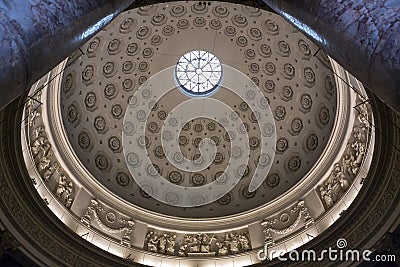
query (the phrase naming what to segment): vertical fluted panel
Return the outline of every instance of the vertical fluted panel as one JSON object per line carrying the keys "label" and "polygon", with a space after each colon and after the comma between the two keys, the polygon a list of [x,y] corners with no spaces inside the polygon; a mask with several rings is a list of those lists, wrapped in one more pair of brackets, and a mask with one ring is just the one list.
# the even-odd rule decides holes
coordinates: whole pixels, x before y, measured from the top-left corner
{"label": "vertical fluted panel", "polygon": [[62,60],[72,53],[117,15],[136,0],[0,0],[0,109],[31,86],[34,82],[54,67]]}
{"label": "vertical fluted panel", "polygon": [[269,6],[312,39],[322,48],[360,80],[379,97],[388,104],[400,111],[400,0],[394,0],[317,0],[262,0]]}

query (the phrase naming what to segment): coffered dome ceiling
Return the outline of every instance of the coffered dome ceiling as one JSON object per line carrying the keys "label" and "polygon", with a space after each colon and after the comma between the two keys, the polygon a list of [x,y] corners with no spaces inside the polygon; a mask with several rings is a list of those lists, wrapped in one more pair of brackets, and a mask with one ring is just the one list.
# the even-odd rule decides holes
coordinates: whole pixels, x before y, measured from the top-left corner
{"label": "coffered dome ceiling", "polygon": [[[219,265],[242,266],[260,262],[259,253],[267,241],[270,248],[286,252],[303,245],[330,227],[351,204],[356,197],[368,172],[374,150],[373,117],[362,84],[300,33],[276,14],[231,3],[170,2],[133,9],[121,14],[93,38],[34,85],[24,110],[28,120],[21,132],[24,160],[36,190],[52,212],[71,230],[87,241],[119,257],[153,266],[176,265],[193,266]],[[208,202],[194,193],[197,189],[212,192],[221,184],[227,184],[230,189]],[[196,205],[181,205],[182,191],[191,202],[195,198]],[[206,51],[208,56],[198,56],[190,51]],[[196,164],[203,164],[204,159],[209,165],[200,170]],[[205,153],[209,147],[203,144],[209,144],[216,154]],[[156,180],[158,189],[147,185]],[[263,182],[258,188],[254,180]],[[189,78],[188,87],[182,87]],[[207,95],[199,98],[200,91]],[[179,188],[178,193],[169,188]]]}
{"label": "coffered dome ceiling", "polygon": [[[137,206],[162,214],[181,217],[214,217],[242,213],[274,200],[294,186],[308,173],[319,160],[330,138],[334,124],[337,106],[336,86],[330,63],[322,53],[314,54],[319,50],[312,42],[275,14],[238,5],[224,4],[191,4],[182,2],[156,5],[126,12],[112,22],[68,61],[61,85],[61,102],[62,119],[69,142],[77,157],[92,176],[111,192]],[[269,131],[259,128],[255,114],[245,101],[225,88],[221,88],[212,98],[218,99],[230,106],[244,122],[248,135],[251,152],[248,164],[237,170],[242,177],[239,183],[226,195],[212,203],[198,207],[185,208],[168,205],[152,198],[136,184],[129,171],[123,154],[122,139],[123,120],[130,99],[142,84],[155,74],[169,67],[176,65],[180,57],[193,50],[204,50],[216,55],[223,64],[233,67],[248,76],[261,90],[269,104],[275,120],[276,134],[276,154],[270,171],[262,185],[256,191],[249,193],[248,187],[258,162],[262,131]],[[161,142],[161,130],[165,120],[172,109],[190,98],[175,88],[162,97],[151,110],[146,126],[146,134],[144,140],[137,140],[145,145],[152,163],[161,176],[178,185],[192,187],[201,186],[215,180],[227,166],[232,152],[229,135],[219,122],[202,117],[202,110],[198,110],[198,118],[187,122],[180,133],[179,146],[185,157],[192,160],[200,156],[199,145],[203,138],[211,138],[217,146],[217,153],[213,162],[206,170],[199,172],[182,171],[166,158]]]}

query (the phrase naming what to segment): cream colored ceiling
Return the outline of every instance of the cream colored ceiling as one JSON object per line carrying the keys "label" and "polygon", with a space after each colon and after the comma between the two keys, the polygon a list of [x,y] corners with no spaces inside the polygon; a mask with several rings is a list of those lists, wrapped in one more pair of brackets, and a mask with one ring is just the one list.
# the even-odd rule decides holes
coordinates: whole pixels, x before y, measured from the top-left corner
{"label": "cream colored ceiling", "polygon": [[[112,192],[138,206],[164,214],[186,217],[212,217],[238,213],[257,207],[283,194],[301,180],[317,161],[329,139],[336,111],[336,96],[334,78],[329,69],[330,65],[324,58],[313,56],[318,49],[300,33],[276,15],[268,12],[230,4],[213,3],[209,6],[179,2],[140,8],[124,13],[81,48],[83,54],[77,59],[71,59],[64,75],[61,97],[64,124],[71,145],[80,160],[96,179]],[[135,183],[126,166],[121,146],[122,122],[129,99],[143,82],[154,74],[175,64],[184,53],[198,49],[210,51],[224,63],[238,69],[249,76],[260,88],[268,99],[275,118],[277,134],[277,153],[269,175],[261,187],[253,195],[246,191],[259,154],[260,131],[248,106],[233,94],[222,88],[213,97],[222,100],[233,108],[247,125],[252,152],[248,166],[244,171],[243,178],[231,192],[216,202],[200,207],[184,209],[167,205],[148,197]],[[217,173],[223,171],[229,158],[229,141],[224,130],[219,124],[208,119],[198,119],[188,123],[181,133],[180,144],[183,153],[191,159],[197,155],[199,138],[210,137],[218,142],[218,159],[207,170],[200,173],[185,173],[174,167],[163,156],[160,137],[163,121],[171,109],[188,98],[176,89],[169,93],[154,107],[147,125],[146,135],[149,154],[161,174],[172,182],[190,186],[202,185],[213,180]]]}

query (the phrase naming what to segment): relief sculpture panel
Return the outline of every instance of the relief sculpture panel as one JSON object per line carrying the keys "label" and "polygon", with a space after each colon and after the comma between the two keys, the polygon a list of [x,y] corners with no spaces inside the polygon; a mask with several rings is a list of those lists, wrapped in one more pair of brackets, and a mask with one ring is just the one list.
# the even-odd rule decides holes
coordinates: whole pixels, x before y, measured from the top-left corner
{"label": "relief sculpture panel", "polygon": [[36,94],[36,98],[32,98],[27,101],[26,108],[28,122],[26,126],[29,134],[29,145],[31,154],[38,173],[43,180],[49,187],[55,196],[65,207],[70,208],[74,198],[74,184],[64,171],[55,157],[50,143],[47,137],[45,127],[40,119],[41,102],[39,102],[40,94]]}
{"label": "relief sculpture panel", "polygon": [[252,249],[248,232],[217,234],[202,233],[192,234],[160,233],[158,233],[154,230],[151,230],[147,233],[145,241],[144,249],[151,252],[168,255],[173,255],[183,257],[226,256],[245,252]]}
{"label": "relief sculpture panel", "polygon": [[326,210],[330,209],[345,193],[358,174],[367,152],[367,149],[371,131],[370,122],[370,116],[368,110],[369,106],[365,103],[361,103],[355,109],[356,117],[351,136],[346,146],[346,149],[340,161],[335,163],[329,176],[323,183],[318,186],[318,192]]}

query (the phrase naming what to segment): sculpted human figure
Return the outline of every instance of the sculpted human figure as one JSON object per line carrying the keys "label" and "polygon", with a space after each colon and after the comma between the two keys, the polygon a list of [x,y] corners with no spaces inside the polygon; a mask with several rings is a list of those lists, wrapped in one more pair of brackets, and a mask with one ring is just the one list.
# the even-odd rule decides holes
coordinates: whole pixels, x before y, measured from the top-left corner
{"label": "sculpted human figure", "polygon": [[230,240],[231,238],[230,244],[229,251],[233,254],[239,253],[239,242],[237,236],[234,234],[230,234]]}
{"label": "sculpted human figure", "polygon": [[361,142],[357,141],[353,143],[352,146],[355,152],[355,156],[351,162],[350,160],[350,164],[352,169],[353,174],[357,174],[360,167],[366,151],[365,144]]}
{"label": "sculpted human figure", "polygon": [[167,238],[167,234],[163,233],[165,234],[162,234],[159,238],[158,253],[165,254],[166,250]]}
{"label": "sculpted human figure", "polygon": [[73,200],[72,195],[73,197],[73,186],[72,182],[68,182],[68,183],[65,188],[65,189],[61,195],[60,198],[61,201],[68,209],[71,205]]}
{"label": "sculpted human figure", "polygon": [[33,111],[32,109],[30,113],[29,111],[28,118],[28,123],[30,127],[36,126],[35,125],[35,121],[36,117],[40,116],[40,113],[35,109],[33,109]]}
{"label": "sculpted human figure", "polygon": [[216,252],[217,249],[216,246],[217,239],[216,239],[215,235],[212,235],[209,240],[210,251],[212,252]]}
{"label": "sculpted human figure", "polygon": [[40,158],[40,159],[37,166],[40,173],[41,173],[50,166],[50,164],[52,156],[52,152],[50,151],[48,151],[48,153]]}
{"label": "sculpted human figure", "polygon": [[47,140],[42,134],[44,130],[45,129],[41,126],[34,130],[34,139],[31,146],[33,156],[34,156],[38,155],[41,150],[42,152],[42,156],[44,156],[48,153],[50,146],[50,145]]}
{"label": "sculpted human figure", "polygon": [[334,203],[338,198],[340,198],[343,193],[344,193],[340,183],[340,181],[343,177],[344,175],[342,171],[342,167],[338,164],[336,163],[332,171],[329,179],[328,180],[331,190],[331,196]]}
{"label": "sculpted human figure", "polygon": [[178,255],[179,256],[183,257],[186,256],[187,250],[188,245],[186,243],[182,244],[179,248]]}
{"label": "sculpted human figure", "polygon": [[151,252],[157,253],[158,251],[158,238],[153,231],[152,231],[148,233],[146,237],[147,243],[147,250]]}
{"label": "sculpted human figure", "polygon": [[37,137],[42,136],[43,131],[44,133],[44,127],[42,126],[37,127],[33,132],[34,138],[34,139],[39,138]]}
{"label": "sculpted human figure", "polygon": [[248,238],[243,234],[241,234],[240,233],[239,238],[241,249],[242,251],[246,251],[251,250],[251,249]]}
{"label": "sculpted human figure", "polygon": [[56,195],[60,200],[60,198],[66,189],[67,185],[67,179],[65,175],[63,174],[61,174],[59,178],[58,186],[57,186],[56,191]]}
{"label": "sculpted human figure", "polygon": [[332,206],[333,206],[333,200],[331,196],[331,193],[327,185],[326,187],[326,183],[327,184],[326,181],[324,185],[320,187],[320,193],[321,197],[325,204],[328,209]]}
{"label": "sculpted human figure", "polygon": [[58,162],[53,163],[49,168],[47,168],[43,173],[43,179],[46,181],[48,181],[56,170],[60,167],[59,166]]}
{"label": "sculpted human figure", "polygon": [[199,235],[197,236],[193,236],[191,240],[191,243],[188,244],[189,248],[189,252],[194,253],[199,253],[200,251],[201,241],[199,239],[202,237]]}
{"label": "sculpted human figure", "polygon": [[228,249],[224,242],[217,241],[216,243],[217,251],[219,256],[224,256],[228,255]]}
{"label": "sculpted human figure", "polygon": [[200,251],[203,253],[209,253],[210,251],[210,238],[207,234],[203,234],[200,238],[201,238],[201,246]]}
{"label": "sculpted human figure", "polygon": [[166,249],[166,254],[171,255],[175,255],[175,247],[176,243],[175,238],[176,240],[176,236],[175,234],[173,235],[168,235]]}

